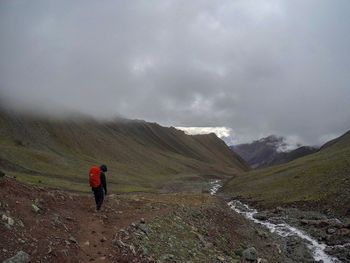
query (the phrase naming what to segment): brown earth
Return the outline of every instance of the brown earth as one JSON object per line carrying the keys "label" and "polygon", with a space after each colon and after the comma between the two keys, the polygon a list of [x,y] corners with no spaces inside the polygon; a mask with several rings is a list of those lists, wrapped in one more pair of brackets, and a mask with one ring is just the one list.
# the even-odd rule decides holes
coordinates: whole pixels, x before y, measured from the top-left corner
{"label": "brown earth", "polygon": [[[72,193],[55,190],[48,191],[43,188],[28,186],[19,183],[12,179],[6,178],[1,184],[1,214],[5,214],[15,220],[14,226],[8,229],[5,224],[0,224],[0,230],[2,234],[0,238],[0,261],[15,254],[20,249],[30,254],[34,262],[73,262],[102,261],[104,257],[115,258],[113,249],[110,245],[114,235],[119,229],[138,221],[142,218],[148,220],[158,215],[164,214],[170,209],[169,205],[166,206],[160,202],[152,202],[152,195],[147,199],[143,197],[139,199],[138,195],[114,196],[107,196],[102,211],[98,213],[95,212],[93,197],[88,195],[79,195]],[[37,214],[31,204],[35,204],[41,209]],[[20,227],[22,222],[25,227]]]}
{"label": "brown earth", "polygon": [[[97,214],[94,209],[94,201],[92,195],[85,195],[26,185],[6,177],[0,184],[1,203],[0,208],[0,216],[11,217],[14,221],[12,227],[3,217],[0,223],[0,261],[11,257],[21,250],[29,254],[33,262],[145,262],[145,255],[138,251],[131,253],[127,251],[116,242],[124,230],[136,229],[141,220],[147,223],[158,222],[157,220],[171,216],[181,209],[192,209],[202,214],[197,217],[187,213],[182,216],[185,225],[191,225],[195,229],[201,229],[203,222],[201,218],[211,224],[205,238],[216,246],[214,253],[227,250],[241,250],[245,247],[254,245],[264,258],[275,259],[268,262],[279,262],[278,248],[273,245],[273,240],[268,240],[265,235],[258,235],[255,227],[251,225],[238,215],[227,211],[222,215],[224,203],[218,199],[206,193],[201,194],[185,193],[163,194],[138,193],[134,194],[112,195],[107,196],[102,211]],[[226,234],[227,242],[224,248],[215,243],[218,236]],[[157,255],[151,255],[146,262],[152,261]],[[40,208],[38,212],[34,211],[33,204]]]}

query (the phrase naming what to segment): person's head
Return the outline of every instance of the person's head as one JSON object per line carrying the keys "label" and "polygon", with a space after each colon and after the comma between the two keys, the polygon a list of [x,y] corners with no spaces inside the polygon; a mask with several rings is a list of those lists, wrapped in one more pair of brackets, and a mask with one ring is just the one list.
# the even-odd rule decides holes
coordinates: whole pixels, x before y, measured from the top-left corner
{"label": "person's head", "polygon": [[107,172],[107,166],[104,164],[103,163],[100,167],[101,171],[103,172]]}

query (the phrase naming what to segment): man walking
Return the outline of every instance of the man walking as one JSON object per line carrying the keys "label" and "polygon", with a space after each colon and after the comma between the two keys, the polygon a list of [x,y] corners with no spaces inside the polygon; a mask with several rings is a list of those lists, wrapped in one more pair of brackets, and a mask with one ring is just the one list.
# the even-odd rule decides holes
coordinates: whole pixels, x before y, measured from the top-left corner
{"label": "man walking", "polygon": [[100,167],[94,166],[90,169],[89,178],[90,185],[95,197],[96,209],[98,211],[100,210],[104,200],[104,195],[107,195],[106,177],[105,174],[107,171],[107,166],[103,164]]}

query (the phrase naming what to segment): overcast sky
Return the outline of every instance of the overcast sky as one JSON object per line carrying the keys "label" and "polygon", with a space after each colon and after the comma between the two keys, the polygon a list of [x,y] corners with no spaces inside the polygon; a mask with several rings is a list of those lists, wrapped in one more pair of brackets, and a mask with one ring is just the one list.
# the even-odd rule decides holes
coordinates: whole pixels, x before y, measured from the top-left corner
{"label": "overcast sky", "polygon": [[169,126],[203,127],[224,127],[230,129],[235,142],[247,141],[271,134],[286,136],[305,144],[318,144],[350,129],[350,1],[344,0],[278,0],[227,0],[215,1],[211,0],[105,1],[31,1],[1,0],[0,5],[0,95],[3,103],[22,109],[34,109],[44,112],[63,113],[77,111],[100,117],[110,117],[118,114],[128,118],[144,119]]}

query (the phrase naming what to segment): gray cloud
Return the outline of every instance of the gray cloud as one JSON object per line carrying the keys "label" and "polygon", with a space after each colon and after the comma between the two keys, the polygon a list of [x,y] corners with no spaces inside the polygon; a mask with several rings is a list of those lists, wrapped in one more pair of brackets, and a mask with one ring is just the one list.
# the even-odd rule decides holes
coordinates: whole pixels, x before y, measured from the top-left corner
{"label": "gray cloud", "polygon": [[179,1],[172,0],[144,1],[26,1],[9,0],[0,2],[0,95],[5,103],[15,108],[30,109],[61,114],[71,111],[78,111],[100,117],[110,117],[118,114],[130,118],[144,119],[174,126],[212,126],[233,128],[237,141],[249,140],[273,133],[296,138],[302,143],[317,144],[332,135],[338,135],[350,128],[349,86],[350,47],[350,1],[314,0],[306,1],[268,0],[264,1],[236,0],[213,1],[209,0]]}

